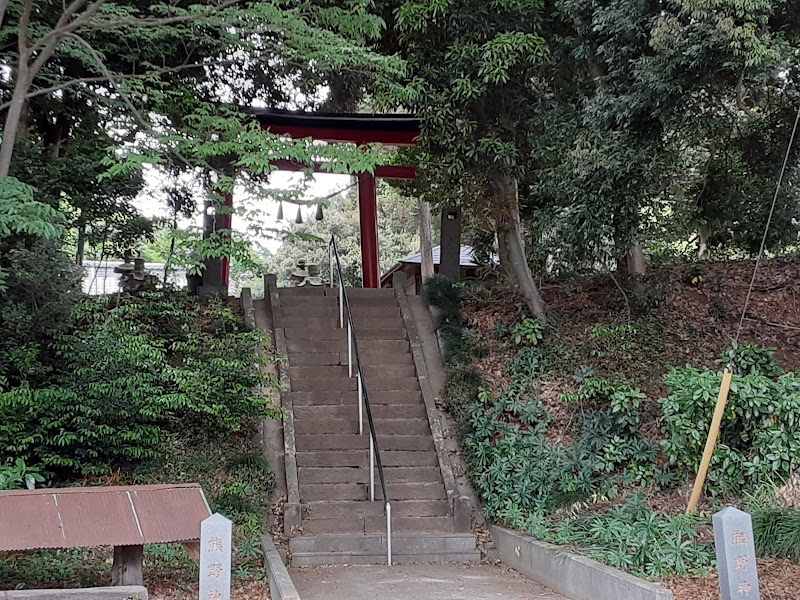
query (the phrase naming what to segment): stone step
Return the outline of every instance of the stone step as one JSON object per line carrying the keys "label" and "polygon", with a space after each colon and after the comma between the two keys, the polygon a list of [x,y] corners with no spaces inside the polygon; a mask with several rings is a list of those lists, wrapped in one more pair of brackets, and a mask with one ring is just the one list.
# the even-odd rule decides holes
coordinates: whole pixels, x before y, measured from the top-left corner
{"label": "stone step", "polygon": [[[345,377],[310,377],[294,378],[290,377],[291,388],[292,392],[313,391],[321,391],[340,392],[357,391],[357,379]],[[368,376],[364,376],[364,383],[371,397],[372,392],[387,391],[419,391],[419,383],[416,377]]]}
{"label": "stone step", "polygon": [[[291,304],[287,306],[281,305],[280,309],[283,318],[317,318],[322,319],[339,318],[339,308],[335,303],[323,304],[318,305],[297,303],[292,300]],[[352,304],[351,309],[355,325],[358,326],[358,319],[364,317],[386,319],[398,319],[401,315],[399,306],[386,304],[367,304],[357,306]],[[345,324],[347,318],[345,313]]]}
{"label": "stone step", "polygon": [[[370,288],[346,287],[345,290],[349,298],[376,297],[396,297],[393,288]],[[325,294],[329,296],[338,297],[339,291],[337,286],[333,288],[327,288]]]}
{"label": "stone step", "polygon": [[[319,435],[299,434],[295,436],[296,446],[297,451],[334,450],[353,450],[368,449],[369,443],[365,425],[365,431],[364,435],[350,434],[341,434]],[[389,450],[411,451],[416,452],[432,451],[434,447],[431,435],[383,435],[378,441],[380,451]]]}
{"label": "stone step", "polygon": [[[310,484],[300,485],[300,498],[303,503],[307,502],[325,500],[359,500],[366,501],[369,497],[369,483],[339,483],[337,484]],[[411,482],[407,483],[387,483],[387,489],[390,499],[395,500],[443,500],[447,498],[443,482]],[[379,480],[376,476],[375,487],[376,499],[383,499]]]}
{"label": "stone step", "polygon": [[[384,517],[385,505],[382,501],[371,502],[344,500],[335,500],[333,501],[320,501],[304,503],[303,508],[304,518],[317,519],[339,519],[365,517]],[[447,500],[405,500],[405,501],[392,501],[392,517],[440,517],[449,515],[449,504]]]}
{"label": "stone step", "polygon": [[[284,329],[286,339],[309,340],[347,340],[347,328],[292,327]],[[390,327],[388,326],[383,326],[379,328],[368,328],[357,325],[355,327],[356,336],[358,341],[365,340],[403,340],[407,339],[407,334],[405,328],[401,326]]]}
{"label": "stone step", "polygon": [[[335,307],[338,311],[338,296],[322,296],[307,294],[305,295],[297,295],[284,298],[286,306],[294,306]],[[347,299],[353,312],[358,308],[366,306],[397,306],[397,301],[395,296],[381,295],[376,296],[372,295],[357,295],[351,296],[349,294]],[[283,300],[280,306],[284,306]]]}
{"label": "stone step", "polygon": [[[431,517],[400,517],[395,515],[393,507],[391,528],[393,533],[399,533],[452,533],[454,528],[453,517],[449,516]],[[369,534],[374,533],[386,533],[386,522],[385,515],[381,517],[365,518],[365,533]]]}
{"label": "stone step", "polygon": [[[340,534],[306,535],[290,539],[290,549],[293,566],[304,566],[334,564],[383,564],[386,560],[387,540],[385,534],[363,534],[362,535]],[[393,563],[400,564],[435,562],[476,562],[481,560],[474,534],[438,533],[399,533],[392,535]]]}
{"label": "stone step", "polygon": [[[294,407],[303,406],[352,406],[357,408],[358,398],[357,392],[347,391],[292,391],[284,395],[292,401]],[[368,395],[371,408],[380,405],[410,405],[422,404],[422,396],[420,391],[384,391],[368,388]]]}
{"label": "stone step", "polygon": [[[360,534],[386,533],[386,517],[359,518],[318,519],[303,520],[302,529],[304,535],[315,534],[339,534],[343,533]],[[393,533],[449,533],[453,532],[453,518],[448,516],[438,517],[397,517],[393,514],[391,526]]]}
{"label": "stone step", "polygon": [[284,287],[277,290],[280,297],[291,297],[291,298],[308,296],[319,297],[324,297],[326,289],[324,286],[304,286],[302,287]]}
{"label": "stone step", "polygon": [[[348,355],[346,351],[342,353],[311,352],[305,353],[293,353],[287,357],[289,366],[333,366],[342,365],[346,366],[348,363]],[[389,367],[414,365],[413,358],[410,352],[399,354],[388,352],[374,352],[361,355],[361,363],[365,368],[369,366]]]}
{"label": "stone step", "polygon": [[[320,450],[298,451],[295,456],[299,468],[306,467],[364,467],[369,464],[368,450],[345,450],[341,451]],[[438,459],[435,452],[427,451],[384,450],[381,445],[380,454],[384,467],[438,466]]]}
{"label": "stone step", "polygon": [[[346,359],[348,350],[346,340],[298,340],[286,339],[287,350],[290,355],[294,353],[307,353],[318,352],[343,354]],[[408,340],[361,340],[357,345],[362,357],[368,356],[371,352],[379,352],[397,354],[406,354],[410,352],[410,346]]]}
{"label": "stone step", "polygon": [[[320,330],[340,329],[339,322],[338,313],[334,316],[315,316],[311,315],[304,317],[291,317],[284,315],[283,322],[283,328],[310,328]],[[368,315],[363,315],[359,313],[353,313],[353,320],[357,333],[362,329],[376,329],[398,327],[403,326],[403,320],[399,317],[376,317]]]}
{"label": "stone step", "polygon": [[[369,469],[366,464],[362,467],[300,467],[298,472],[301,485],[310,484],[364,483],[369,483]],[[384,471],[387,482],[394,483],[429,483],[442,481],[438,467],[422,466],[424,467],[385,467]]]}
{"label": "stone step", "polygon": [[[318,365],[314,366],[306,366],[298,367],[290,366],[288,370],[289,377],[293,380],[303,378],[345,378],[349,377],[348,367],[344,365]],[[416,377],[416,368],[412,365],[394,365],[392,366],[382,365],[363,366],[365,379],[369,383],[375,377],[389,376],[394,378],[399,377]]]}
{"label": "stone step", "polygon": [[[354,402],[347,405],[333,406],[308,406],[294,405],[295,424],[299,424],[305,420],[348,420],[355,422],[358,417],[358,407]],[[374,417],[378,423],[384,419],[426,419],[426,411],[424,406],[421,402],[413,404],[392,405],[378,404],[374,403],[371,398],[371,409]]]}
{"label": "stone step", "polygon": [[356,379],[343,377],[325,378],[314,378],[310,377],[298,378],[294,378],[290,376],[291,392],[317,391],[318,392],[350,392],[357,395],[357,383]]}
{"label": "stone step", "polygon": [[347,353],[342,354],[338,352],[310,352],[308,353],[294,353],[288,356],[288,363],[289,367],[302,366],[318,366],[347,364]]}
{"label": "stone step", "polygon": [[[307,434],[316,435],[339,434],[354,434],[358,432],[358,419],[315,420],[301,419],[295,418],[295,431],[297,435]],[[420,418],[416,419],[391,419],[379,418],[373,414],[375,428],[380,444],[383,436],[402,435],[417,435],[422,436],[431,434],[427,419]],[[364,429],[367,429],[367,418],[365,414],[364,419]]]}

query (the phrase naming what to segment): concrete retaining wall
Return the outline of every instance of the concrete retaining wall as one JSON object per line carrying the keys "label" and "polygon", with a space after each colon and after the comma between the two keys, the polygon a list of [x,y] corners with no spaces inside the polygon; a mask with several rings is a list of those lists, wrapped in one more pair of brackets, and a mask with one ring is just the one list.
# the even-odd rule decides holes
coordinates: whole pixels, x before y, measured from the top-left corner
{"label": "concrete retaining wall", "polygon": [[660,584],[646,581],[588,558],[569,552],[558,546],[544,543],[520,533],[492,525],[491,532],[498,550],[499,559],[507,565],[551,588],[555,591],[574,600],[673,600],[673,593]]}
{"label": "concrete retaining wall", "polygon": [[114,587],[106,587],[75,589],[58,589],[24,590],[0,592],[0,600],[148,600],[148,593],[145,587],[139,586],[116,586]]}
{"label": "concrete retaining wall", "polygon": [[262,548],[265,559],[265,565],[268,576],[271,600],[300,600],[300,597],[282,560],[270,536],[267,535],[262,538]]}

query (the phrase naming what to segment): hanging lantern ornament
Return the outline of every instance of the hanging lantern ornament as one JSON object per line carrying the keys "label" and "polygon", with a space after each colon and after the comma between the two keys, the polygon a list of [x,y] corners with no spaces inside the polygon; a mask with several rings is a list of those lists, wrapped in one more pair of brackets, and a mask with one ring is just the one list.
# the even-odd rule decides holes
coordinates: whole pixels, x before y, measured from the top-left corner
{"label": "hanging lantern ornament", "polygon": [[323,220],[324,216],[323,215],[323,208],[321,204],[318,204],[317,206],[315,218],[318,222],[319,221]]}
{"label": "hanging lantern ornament", "polygon": [[282,201],[279,201],[279,205],[277,213],[277,219],[275,219],[279,222],[283,220],[284,218]]}
{"label": "hanging lantern ornament", "polygon": [[304,223],[303,222],[301,211],[301,207],[299,205],[298,207],[297,214],[296,216],[295,223],[300,224]]}

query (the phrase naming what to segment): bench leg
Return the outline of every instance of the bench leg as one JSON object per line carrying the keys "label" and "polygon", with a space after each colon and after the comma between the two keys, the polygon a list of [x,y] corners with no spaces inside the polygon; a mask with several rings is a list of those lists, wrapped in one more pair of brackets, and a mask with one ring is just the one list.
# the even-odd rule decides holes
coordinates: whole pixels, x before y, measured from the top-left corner
{"label": "bench leg", "polygon": [[143,546],[119,546],[114,547],[112,571],[112,585],[117,586],[143,585]]}

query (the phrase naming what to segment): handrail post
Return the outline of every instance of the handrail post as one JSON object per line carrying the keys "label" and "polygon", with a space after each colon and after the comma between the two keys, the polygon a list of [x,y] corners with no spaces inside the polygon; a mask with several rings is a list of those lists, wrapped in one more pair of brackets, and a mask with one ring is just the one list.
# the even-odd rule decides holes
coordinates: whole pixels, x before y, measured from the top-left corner
{"label": "handrail post", "polygon": [[392,565],[392,527],[391,504],[387,499],[385,506],[386,518],[387,546],[387,565],[390,566]]}
{"label": "handrail post", "polygon": [[362,378],[360,370],[357,372],[358,394],[358,402],[359,424],[359,435],[363,435],[363,385]]}
{"label": "handrail post", "polygon": [[370,501],[375,501],[375,493],[374,462],[374,443],[372,435],[370,435],[370,497]]}
{"label": "handrail post", "polygon": [[349,376],[351,379],[353,375],[353,371],[352,350],[352,341],[353,337],[352,326],[348,319],[348,331],[347,335],[348,345],[348,370]]}
{"label": "handrail post", "polygon": [[333,254],[332,239],[329,243],[329,267],[330,287],[333,288],[334,286],[334,261]]}
{"label": "handrail post", "polygon": [[344,328],[344,292],[343,283],[341,280],[341,271],[339,274],[339,282],[338,280],[339,288],[339,298],[340,328]]}

